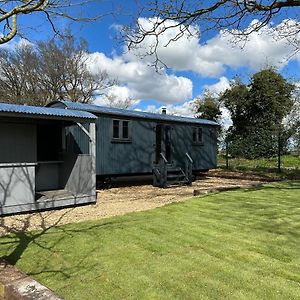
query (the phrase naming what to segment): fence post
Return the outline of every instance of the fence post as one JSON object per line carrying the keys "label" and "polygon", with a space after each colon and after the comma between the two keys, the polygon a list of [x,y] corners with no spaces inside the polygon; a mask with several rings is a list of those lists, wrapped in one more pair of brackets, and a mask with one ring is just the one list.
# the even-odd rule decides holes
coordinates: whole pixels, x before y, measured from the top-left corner
{"label": "fence post", "polygon": [[278,131],[278,155],[277,168],[277,172],[280,173],[281,171],[281,140],[280,131]]}
{"label": "fence post", "polygon": [[228,156],[228,142],[226,139],[225,144],[225,150],[226,148],[225,152],[226,151],[225,155],[226,163],[226,169],[230,168],[229,167]]}

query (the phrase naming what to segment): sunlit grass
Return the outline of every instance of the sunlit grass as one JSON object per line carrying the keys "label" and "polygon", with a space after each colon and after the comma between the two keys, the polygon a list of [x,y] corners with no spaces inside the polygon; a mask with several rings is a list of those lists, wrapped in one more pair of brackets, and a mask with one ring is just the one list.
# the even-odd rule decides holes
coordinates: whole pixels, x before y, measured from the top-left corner
{"label": "sunlit grass", "polygon": [[20,268],[51,288],[66,299],[300,299],[300,181],[268,185],[259,189],[233,191],[199,197],[183,202],[169,205],[149,211],[129,214],[99,221],[93,221],[67,225],[52,229],[43,234],[39,232],[11,236],[1,239],[0,255],[5,256]]}
{"label": "sunlit grass", "polygon": [[[278,157],[256,159],[252,160],[239,158],[229,158],[228,162],[229,170],[246,171],[253,171],[260,174],[278,177],[284,177],[294,179],[300,179],[300,156],[292,155],[283,155],[281,158],[281,171],[279,174],[277,169],[278,167]],[[225,155],[218,155],[218,166],[225,169],[226,163]]]}

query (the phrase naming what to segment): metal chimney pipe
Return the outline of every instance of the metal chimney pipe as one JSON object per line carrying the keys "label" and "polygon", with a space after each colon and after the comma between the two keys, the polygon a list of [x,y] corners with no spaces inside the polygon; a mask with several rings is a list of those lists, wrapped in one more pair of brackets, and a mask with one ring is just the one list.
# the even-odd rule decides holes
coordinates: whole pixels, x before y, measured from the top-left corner
{"label": "metal chimney pipe", "polygon": [[161,113],[164,114],[168,113],[167,112],[167,111],[166,107],[162,107],[161,109]]}

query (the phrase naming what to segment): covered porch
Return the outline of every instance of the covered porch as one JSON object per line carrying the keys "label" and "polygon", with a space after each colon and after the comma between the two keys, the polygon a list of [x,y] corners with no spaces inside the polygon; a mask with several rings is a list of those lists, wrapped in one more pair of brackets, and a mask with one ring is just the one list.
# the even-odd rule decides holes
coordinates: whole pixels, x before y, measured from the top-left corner
{"label": "covered porch", "polygon": [[[96,202],[95,151],[95,115],[85,112],[59,109],[14,105],[0,103],[0,138],[1,142],[0,153],[0,215],[40,210]],[[68,134],[66,128],[75,124],[79,126],[89,138],[89,147],[86,153],[76,153],[73,139]]]}

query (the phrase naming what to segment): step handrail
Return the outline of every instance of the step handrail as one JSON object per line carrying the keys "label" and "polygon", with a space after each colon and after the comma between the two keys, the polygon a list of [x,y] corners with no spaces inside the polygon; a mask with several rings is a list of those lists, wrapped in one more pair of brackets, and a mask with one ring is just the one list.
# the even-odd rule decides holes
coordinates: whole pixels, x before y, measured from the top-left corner
{"label": "step handrail", "polygon": [[162,152],[161,151],[160,155],[166,165],[168,162],[168,161]]}
{"label": "step handrail", "polygon": [[188,159],[189,159],[190,163],[193,163],[193,160],[187,152],[185,154]]}

